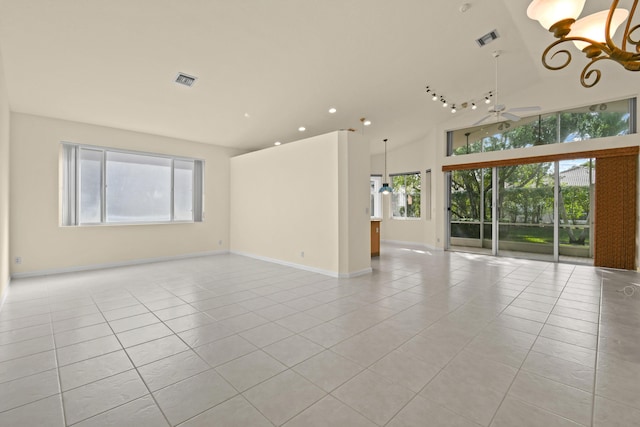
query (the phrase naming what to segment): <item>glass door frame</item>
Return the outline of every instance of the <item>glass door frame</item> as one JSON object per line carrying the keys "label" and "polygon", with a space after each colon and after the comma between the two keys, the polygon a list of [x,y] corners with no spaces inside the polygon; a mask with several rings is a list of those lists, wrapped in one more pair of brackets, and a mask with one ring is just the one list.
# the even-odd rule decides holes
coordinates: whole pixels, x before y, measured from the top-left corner
{"label": "glass door frame", "polygon": [[[554,195],[553,206],[553,262],[560,262],[560,219],[559,208],[560,186],[560,164],[562,160],[553,160],[554,169],[553,176],[553,191]],[[499,179],[498,166],[491,166],[492,178],[492,187],[491,204],[492,216],[491,220],[492,228],[492,237],[491,253],[494,257],[499,255],[499,215],[498,210],[499,190]],[[452,171],[447,171],[445,178],[445,195],[446,199],[445,208],[445,250],[451,250],[451,223],[452,211],[451,209]],[[480,234],[481,242],[484,235],[484,197],[481,197],[481,230]],[[590,174],[589,191],[590,199],[590,205],[593,206],[593,193],[590,188],[595,184],[591,181],[591,172]],[[589,238],[590,250],[590,255],[588,258],[593,258],[593,241]],[[481,179],[481,194],[484,194],[484,179]],[[593,231],[591,219],[589,225],[591,235]],[[521,164],[529,164],[527,161]],[[597,158],[589,157],[594,160]]]}

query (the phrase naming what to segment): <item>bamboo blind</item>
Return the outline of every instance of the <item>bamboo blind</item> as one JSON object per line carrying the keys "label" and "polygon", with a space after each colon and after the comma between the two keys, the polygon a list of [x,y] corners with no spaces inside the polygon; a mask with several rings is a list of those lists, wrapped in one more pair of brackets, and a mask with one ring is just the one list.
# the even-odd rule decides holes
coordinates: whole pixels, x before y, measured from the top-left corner
{"label": "bamboo blind", "polygon": [[598,158],[596,162],[596,185],[594,261],[594,266],[634,270],[636,254],[636,209],[638,155],[628,155],[627,156]]}

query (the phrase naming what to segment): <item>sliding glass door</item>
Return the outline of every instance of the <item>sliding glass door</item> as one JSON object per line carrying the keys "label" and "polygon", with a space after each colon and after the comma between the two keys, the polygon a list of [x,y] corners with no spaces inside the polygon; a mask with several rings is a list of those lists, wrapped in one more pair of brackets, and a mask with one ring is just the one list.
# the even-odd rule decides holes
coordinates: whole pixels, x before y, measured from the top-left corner
{"label": "sliding glass door", "polygon": [[498,196],[498,207],[499,211],[498,224],[499,230],[498,253],[507,256],[517,256],[521,253],[526,253],[528,258],[553,260],[555,243],[554,234],[554,202],[555,164],[551,162],[508,166],[498,168],[499,187]]}
{"label": "sliding glass door", "polygon": [[588,258],[593,258],[593,230],[595,178],[595,159],[578,159],[573,161],[559,161],[558,190],[559,253],[560,260],[572,260]]}
{"label": "sliding glass door", "polygon": [[470,250],[487,253],[492,251],[492,178],[493,172],[491,168],[460,170],[451,172],[450,213],[449,231],[450,235],[450,245],[459,250]]}
{"label": "sliding glass door", "polygon": [[567,161],[536,163],[488,168],[450,171],[449,212],[449,249],[546,260],[591,263],[593,256],[593,229],[592,224],[595,175],[595,159],[580,159]]}

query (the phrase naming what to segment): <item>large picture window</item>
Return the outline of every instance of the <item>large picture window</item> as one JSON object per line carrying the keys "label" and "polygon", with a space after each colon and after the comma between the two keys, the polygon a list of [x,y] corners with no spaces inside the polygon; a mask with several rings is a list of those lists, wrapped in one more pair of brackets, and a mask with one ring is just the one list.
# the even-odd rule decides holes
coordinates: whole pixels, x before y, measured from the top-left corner
{"label": "large picture window", "polygon": [[390,175],[391,179],[391,184],[393,191],[391,198],[392,218],[396,219],[417,218],[421,217],[420,207],[421,203],[421,175],[419,171],[414,173],[409,173]]}
{"label": "large picture window", "polygon": [[495,120],[473,127],[447,132],[447,156],[456,156],[484,152],[523,148],[542,145],[571,142],[630,134],[636,133],[635,117],[636,113],[636,98],[622,100],[596,104],[563,111],[526,117],[516,122],[501,120]]}
{"label": "large picture window", "polygon": [[62,224],[68,226],[81,225],[180,222],[203,221],[203,160],[180,158],[154,154],[120,151],[106,148],[63,143],[63,183]]}

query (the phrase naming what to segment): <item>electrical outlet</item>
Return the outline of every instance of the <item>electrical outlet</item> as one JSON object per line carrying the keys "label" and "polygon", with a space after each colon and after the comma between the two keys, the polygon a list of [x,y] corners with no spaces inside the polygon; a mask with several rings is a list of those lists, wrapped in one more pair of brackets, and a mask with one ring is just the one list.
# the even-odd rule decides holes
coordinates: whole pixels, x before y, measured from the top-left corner
{"label": "electrical outlet", "polygon": [[300,255],[303,259],[305,255],[304,251],[301,251]]}
{"label": "electrical outlet", "polygon": [[22,264],[22,257],[19,256],[15,258],[15,264]]}
{"label": "electrical outlet", "polygon": [[221,245],[222,245],[222,240],[219,240],[218,244]]}

